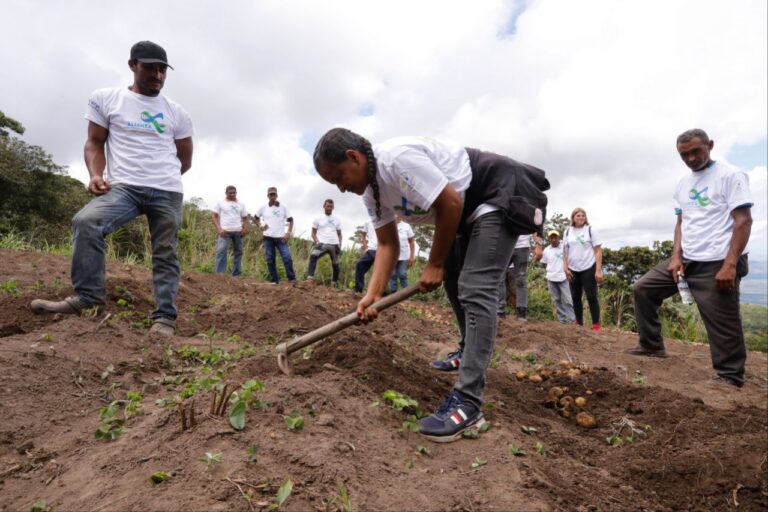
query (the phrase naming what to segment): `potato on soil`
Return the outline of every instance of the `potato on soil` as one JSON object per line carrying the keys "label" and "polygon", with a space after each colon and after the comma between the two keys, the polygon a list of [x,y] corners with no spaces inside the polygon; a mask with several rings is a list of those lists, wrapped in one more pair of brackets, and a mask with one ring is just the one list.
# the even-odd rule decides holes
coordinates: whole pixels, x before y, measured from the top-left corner
{"label": "potato on soil", "polygon": [[582,373],[581,370],[575,368],[570,370],[567,373],[568,376],[572,378],[576,378],[580,376],[581,376]]}
{"label": "potato on soil", "polygon": [[553,396],[551,397],[559,398],[563,396],[564,392],[563,388],[556,386],[554,386],[548,390],[548,396]]}
{"label": "potato on soil", "polygon": [[553,373],[549,370],[545,368],[543,368],[539,370],[538,373],[544,380],[549,379],[552,374]]}
{"label": "potato on soil", "polygon": [[573,398],[570,396],[568,396],[567,395],[560,398],[559,403],[561,407],[568,407],[572,405],[573,403]]}
{"label": "potato on soil", "polygon": [[533,383],[541,383],[543,380],[541,376],[535,374],[528,377],[528,380]]}
{"label": "potato on soil", "polygon": [[562,360],[558,362],[558,364],[561,368],[565,368],[566,369],[570,368],[572,363],[570,361],[564,360]]}
{"label": "potato on soil", "polygon": [[576,417],[577,424],[585,428],[593,428],[597,426],[597,422],[595,418],[592,414],[582,411],[577,414]]}
{"label": "potato on soil", "polygon": [[577,407],[582,408],[586,405],[587,402],[585,398],[583,397],[577,397],[574,399],[574,403]]}
{"label": "potato on soil", "polygon": [[527,377],[527,373],[525,371],[521,370],[515,373],[515,376],[517,380],[521,381]]}

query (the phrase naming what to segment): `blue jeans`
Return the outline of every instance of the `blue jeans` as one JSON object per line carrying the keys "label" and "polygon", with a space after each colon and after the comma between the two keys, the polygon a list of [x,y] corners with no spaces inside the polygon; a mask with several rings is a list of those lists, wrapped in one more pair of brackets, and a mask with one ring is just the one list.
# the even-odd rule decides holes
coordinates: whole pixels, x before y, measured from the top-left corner
{"label": "blue jeans", "polygon": [[147,215],[151,239],[153,284],[156,306],[151,316],[155,319],[175,320],[177,316],[175,301],[179,284],[180,268],[176,250],[178,229],[181,223],[183,194],[144,187],[116,183],[106,194],[94,198],[77,213],[72,221],[73,239],[73,251],[71,273],[73,288],[85,304],[90,306],[105,303],[105,236],[112,232],[140,215]]}
{"label": "blue jeans", "polygon": [[232,276],[239,276],[242,272],[242,261],[243,245],[241,232],[231,232],[227,231],[223,236],[217,234],[215,253],[215,258],[216,262],[215,269],[215,273],[225,273],[227,268],[227,259],[229,244],[232,243],[233,249],[232,260],[233,258]]}
{"label": "blue jeans", "polygon": [[506,224],[501,211],[494,211],[478,218],[464,231],[457,235],[445,264],[444,287],[457,320],[461,337],[460,346],[463,350],[456,390],[481,405],[486,371],[492,355],[497,331],[497,314],[500,282],[504,279],[518,237]]}
{"label": "blue jeans", "polygon": [[361,293],[363,291],[365,284],[365,276],[366,274],[374,263],[376,251],[374,250],[367,250],[356,263],[355,270],[355,292]]}
{"label": "blue jeans", "polygon": [[394,293],[398,287],[398,280],[399,278],[401,288],[404,288],[408,286],[408,260],[399,260],[394,267],[393,272],[390,278],[390,292]]}
{"label": "blue jeans", "polygon": [[263,237],[263,244],[269,273],[271,282],[276,283],[280,282],[276,264],[276,257],[275,248],[278,250],[284,265],[287,279],[291,281],[295,280],[295,275],[293,267],[291,253],[287,242],[278,237]]}

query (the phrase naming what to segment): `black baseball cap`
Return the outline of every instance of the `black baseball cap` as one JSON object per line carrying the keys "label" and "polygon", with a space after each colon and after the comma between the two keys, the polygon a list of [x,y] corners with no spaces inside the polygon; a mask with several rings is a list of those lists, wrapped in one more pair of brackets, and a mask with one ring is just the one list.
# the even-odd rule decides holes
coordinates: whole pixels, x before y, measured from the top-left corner
{"label": "black baseball cap", "polygon": [[140,41],[132,46],[130,53],[130,59],[145,63],[158,63],[163,64],[172,69],[174,69],[167,61],[167,56],[166,52],[162,47],[155,43],[150,41]]}

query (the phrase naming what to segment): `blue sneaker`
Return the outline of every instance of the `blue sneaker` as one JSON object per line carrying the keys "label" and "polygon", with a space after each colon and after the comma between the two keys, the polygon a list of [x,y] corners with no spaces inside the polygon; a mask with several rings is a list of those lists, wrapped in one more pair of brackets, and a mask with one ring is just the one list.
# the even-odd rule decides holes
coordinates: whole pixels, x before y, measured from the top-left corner
{"label": "blue sneaker", "polygon": [[456,351],[450,352],[447,356],[445,360],[437,360],[431,362],[431,367],[440,371],[450,372],[459,370],[460,362],[463,350],[460,346]]}
{"label": "blue sneaker", "polygon": [[482,411],[478,405],[466,398],[458,391],[454,390],[443,400],[434,414],[419,421],[419,433],[433,442],[445,443],[455,441],[462,437],[464,430],[480,430],[485,423]]}

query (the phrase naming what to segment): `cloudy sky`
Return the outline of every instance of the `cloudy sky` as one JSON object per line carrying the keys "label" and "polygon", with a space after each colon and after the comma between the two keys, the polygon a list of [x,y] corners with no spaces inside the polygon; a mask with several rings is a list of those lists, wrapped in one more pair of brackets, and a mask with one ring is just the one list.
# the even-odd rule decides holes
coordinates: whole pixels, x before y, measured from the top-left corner
{"label": "cloudy sky", "polygon": [[26,125],[25,141],[43,146],[78,179],[88,181],[81,155],[87,126],[83,114],[88,96],[96,88],[129,85],[133,79],[126,62],[131,44],[148,38],[164,46],[176,71],[169,71],[164,93],[184,106],[192,116],[196,131],[193,168],[184,178],[186,198],[200,197],[210,206],[222,197],[226,184],[237,185],[240,197],[252,210],[265,201],[266,187],[276,185],[306,237],[325,197],[334,197],[347,234],[366,218],[360,197],[338,191],[318,178],[310,157],[318,137],[332,126],[347,126],[376,141],[399,135],[430,135],[505,154],[545,169],[552,184],[549,212],[569,213],[576,205],[584,208],[611,248],[671,238],[674,222],[671,195],[675,182],[687,171],[675,152],[675,136],[689,127],[703,127],[715,141],[714,156],[747,170],[756,202],[751,252],[766,258],[766,205],[767,45],[765,0],[718,1],[714,0],[479,0],[474,2],[443,0],[324,0],[111,2],[3,0],[4,43],[0,48],[0,110]]}

